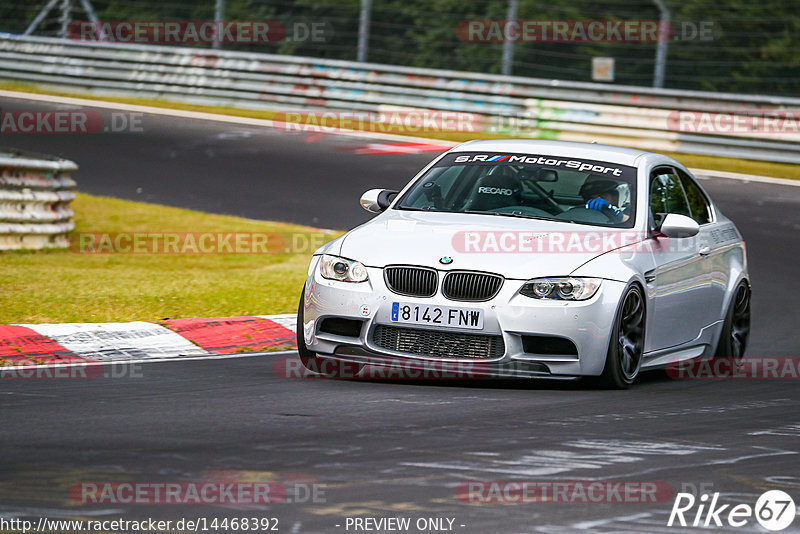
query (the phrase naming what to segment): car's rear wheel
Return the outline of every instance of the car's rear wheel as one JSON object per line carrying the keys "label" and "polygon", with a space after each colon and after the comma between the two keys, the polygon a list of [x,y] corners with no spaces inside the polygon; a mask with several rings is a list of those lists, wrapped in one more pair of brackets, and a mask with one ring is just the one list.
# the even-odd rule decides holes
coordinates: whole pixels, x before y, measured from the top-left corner
{"label": "car's rear wheel", "polygon": [[729,358],[738,364],[743,359],[749,337],[750,327],[750,311],[751,291],[748,283],[742,280],[735,290],[728,309],[715,356],[717,358]]}
{"label": "car's rear wheel", "polygon": [[605,387],[620,389],[628,388],[636,379],[638,375],[644,350],[645,324],[645,303],[641,288],[637,285],[633,285],[627,291],[621,300],[615,320],[604,369],[599,382]]}

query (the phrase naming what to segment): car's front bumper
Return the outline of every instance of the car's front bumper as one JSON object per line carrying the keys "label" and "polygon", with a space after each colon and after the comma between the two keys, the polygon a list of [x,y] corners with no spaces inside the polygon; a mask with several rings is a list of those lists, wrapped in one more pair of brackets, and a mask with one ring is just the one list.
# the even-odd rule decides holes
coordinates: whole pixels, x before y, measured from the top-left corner
{"label": "car's front bumper", "polygon": [[[585,301],[562,301],[534,299],[518,294],[525,280],[506,280],[497,296],[486,302],[462,302],[446,299],[440,294],[430,298],[419,298],[396,295],[384,284],[383,269],[368,267],[369,281],[361,283],[349,283],[329,280],[320,276],[317,266],[320,257],[313,257],[303,300],[304,313],[303,336],[308,349],[321,357],[380,366],[398,365],[405,369],[429,370],[443,363],[455,366],[477,366],[482,375],[502,377],[519,376],[523,377],[599,375],[603,370],[617,307],[626,286],[620,281],[604,280],[596,295]],[[377,345],[373,336],[377,325],[397,326],[451,333],[501,335],[505,346],[503,356],[496,358],[442,358],[392,351]],[[437,306],[480,308],[484,311],[484,328],[479,332],[467,329],[404,325],[391,322],[392,302]],[[357,336],[344,336],[319,331],[321,320],[331,317],[344,318],[363,322]],[[560,354],[551,351],[539,352],[529,338],[525,351],[523,336],[541,336],[547,338],[565,338],[571,342],[576,350]],[[554,277],[569,273],[553,273]]]}

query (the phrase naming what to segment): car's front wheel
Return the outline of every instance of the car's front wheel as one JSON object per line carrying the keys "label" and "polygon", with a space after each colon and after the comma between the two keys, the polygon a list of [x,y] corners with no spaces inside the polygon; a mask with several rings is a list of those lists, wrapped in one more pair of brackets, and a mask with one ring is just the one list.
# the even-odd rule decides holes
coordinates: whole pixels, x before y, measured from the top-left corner
{"label": "car's front wheel", "polygon": [[644,350],[645,324],[645,302],[641,288],[637,285],[632,285],[623,296],[615,320],[604,369],[600,379],[601,385],[611,388],[620,389],[628,388],[636,379],[638,375]]}
{"label": "car's front wheel", "polygon": [[316,371],[316,354],[308,349],[305,343],[304,336],[304,301],[305,287],[304,285],[301,295],[297,313],[296,334],[297,351],[302,364],[307,370]]}
{"label": "car's front wheel", "polygon": [[296,334],[297,351],[302,364],[306,369],[329,378],[354,378],[358,376],[364,365],[337,361],[338,360],[328,360],[324,362],[319,358],[315,352],[309,350],[305,342],[304,335],[304,303],[305,285],[300,298],[297,315]]}
{"label": "car's front wheel", "polygon": [[733,293],[733,297],[728,309],[715,356],[717,358],[729,358],[738,364],[743,359],[749,337],[750,325],[750,309],[751,291],[748,283],[742,280]]}

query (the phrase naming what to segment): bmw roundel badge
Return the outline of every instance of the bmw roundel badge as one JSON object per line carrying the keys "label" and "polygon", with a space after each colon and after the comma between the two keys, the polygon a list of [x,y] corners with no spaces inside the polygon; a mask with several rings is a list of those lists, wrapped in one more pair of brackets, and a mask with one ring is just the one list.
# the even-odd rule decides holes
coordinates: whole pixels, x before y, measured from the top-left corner
{"label": "bmw roundel badge", "polygon": [[441,264],[446,265],[452,264],[454,260],[453,258],[448,256],[443,256],[445,257],[440,258],[439,261]]}

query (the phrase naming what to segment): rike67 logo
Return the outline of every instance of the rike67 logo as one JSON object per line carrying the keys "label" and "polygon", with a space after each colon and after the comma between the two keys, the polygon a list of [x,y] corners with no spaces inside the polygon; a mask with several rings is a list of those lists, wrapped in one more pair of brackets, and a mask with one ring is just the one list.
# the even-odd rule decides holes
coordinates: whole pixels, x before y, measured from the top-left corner
{"label": "rike67 logo", "polygon": [[728,526],[737,528],[750,526],[751,530],[754,518],[762,528],[771,531],[781,531],[790,526],[795,517],[796,511],[795,504],[791,496],[780,490],[771,490],[762,494],[757,500],[754,507],[748,504],[719,504],[719,492],[713,493],[709,499],[709,494],[703,494],[697,499],[692,493],[678,493],[674,502],[667,526],[696,527],[703,528]]}

